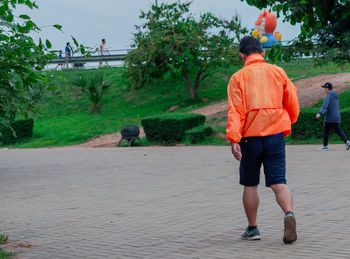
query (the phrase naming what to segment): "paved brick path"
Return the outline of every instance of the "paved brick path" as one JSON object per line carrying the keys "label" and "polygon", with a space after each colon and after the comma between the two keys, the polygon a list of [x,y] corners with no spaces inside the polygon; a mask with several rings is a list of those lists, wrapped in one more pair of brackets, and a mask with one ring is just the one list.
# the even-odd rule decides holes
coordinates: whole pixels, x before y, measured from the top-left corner
{"label": "paved brick path", "polygon": [[271,190],[262,186],[259,190],[262,198],[258,224],[262,234],[262,240],[253,242],[240,240],[239,236],[247,224],[241,203],[242,187],[238,185],[238,163],[234,162],[228,147],[191,147],[79,149],[0,150],[0,232],[9,234],[12,249],[20,252],[16,258],[301,258],[350,258],[350,151],[345,152],[342,145],[331,145],[329,152],[316,151],[317,146],[288,146],[288,180],[294,195],[299,240],[293,245],[282,244],[282,213],[276,204]]}

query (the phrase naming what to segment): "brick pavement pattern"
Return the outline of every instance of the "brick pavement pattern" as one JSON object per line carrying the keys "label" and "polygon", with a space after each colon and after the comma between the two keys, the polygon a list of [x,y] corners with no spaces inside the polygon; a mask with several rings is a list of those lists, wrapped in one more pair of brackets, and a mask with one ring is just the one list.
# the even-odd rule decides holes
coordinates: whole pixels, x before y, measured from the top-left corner
{"label": "brick pavement pattern", "polygon": [[261,241],[240,241],[240,235],[247,224],[241,201],[242,188],[238,183],[238,163],[233,158],[228,147],[149,147],[133,148],[0,150],[0,233],[7,233],[18,253],[16,258],[216,258],[350,258],[350,219],[350,151],[345,152],[342,145],[331,145],[328,152],[317,151],[316,145],[287,146],[287,179],[294,196],[298,235],[297,242],[290,245],[282,244],[283,214],[275,201],[272,191],[264,186],[263,176],[259,190],[261,197],[258,222],[262,237]]}

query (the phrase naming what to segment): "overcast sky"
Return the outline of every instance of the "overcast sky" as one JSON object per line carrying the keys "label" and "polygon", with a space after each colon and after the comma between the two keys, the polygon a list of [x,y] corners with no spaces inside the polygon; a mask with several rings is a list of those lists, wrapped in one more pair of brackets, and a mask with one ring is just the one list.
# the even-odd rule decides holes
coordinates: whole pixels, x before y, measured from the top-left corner
{"label": "overcast sky", "polygon": [[[122,49],[129,48],[132,41],[132,34],[135,30],[134,25],[141,24],[143,20],[139,20],[140,10],[147,11],[156,0],[148,0],[36,0],[40,10],[30,11],[26,9],[20,9],[19,12],[29,14],[36,23],[40,26],[59,24],[63,26],[63,33],[55,29],[48,27],[43,27],[38,36],[50,39],[55,49],[64,49],[66,41],[71,41],[70,36],[73,35],[80,42],[89,47],[98,47],[102,38],[106,38],[106,44],[109,49]],[[212,12],[217,16],[223,18],[228,18],[233,16],[237,12],[241,17],[242,25],[250,29],[254,27],[254,23],[258,16],[260,10],[245,3],[238,0],[194,0],[190,10],[197,15],[207,12]],[[284,40],[289,40],[295,38],[300,32],[299,26],[293,26],[282,22],[282,18],[279,17],[276,30],[282,33]],[[170,3],[174,0],[158,0],[158,3],[166,2]]]}

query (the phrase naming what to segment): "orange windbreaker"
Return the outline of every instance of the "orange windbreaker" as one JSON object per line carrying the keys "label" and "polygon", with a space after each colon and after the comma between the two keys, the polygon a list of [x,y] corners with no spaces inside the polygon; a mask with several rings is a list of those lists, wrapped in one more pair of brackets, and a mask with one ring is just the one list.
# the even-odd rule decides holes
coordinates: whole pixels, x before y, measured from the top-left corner
{"label": "orange windbreaker", "polygon": [[300,110],[297,95],[297,90],[282,68],[266,63],[261,54],[252,54],[247,57],[244,67],[234,74],[231,78],[228,85],[228,117],[226,131],[226,136],[230,143],[234,142],[239,143],[242,137],[265,136],[282,133],[287,137],[291,132],[291,123],[296,123]]}

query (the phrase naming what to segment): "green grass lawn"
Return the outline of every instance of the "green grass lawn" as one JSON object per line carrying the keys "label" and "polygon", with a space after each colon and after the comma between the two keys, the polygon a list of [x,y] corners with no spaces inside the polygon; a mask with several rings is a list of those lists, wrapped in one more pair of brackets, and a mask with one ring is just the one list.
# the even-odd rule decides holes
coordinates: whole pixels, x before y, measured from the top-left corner
{"label": "green grass lawn", "polygon": [[[62,146],[82,143],[92,138],[100,135],[119,131],[123,125],[134,124],[140,125],[142,119],[152,115],[164,113],[173,106],[180,107],[175,111],[188,111],[200,107],[225,100],[227,83],[232,74],[241,67],[226,67],[215,69],[201,84],[197,100],[190,100],[184,80],[180,78],[169,81],[157,81],[140,89],[132,89],[123,75],[125,68],[104,68],[105,78],[113,84],[103,99],[103,109],[101,114],[89,114],[89,99],[76,87],[72,87],[69,83],[69,79],[75,71],[71,70],[61,71],[48,71],[50,85],[56,87],[56,91],[47,93],[41,105],[41,114],[34,116],[34,137],[12,146],[9,148],[20,148]],[[294,80],[326,73],[350,72],[350,66],[340,68],[332,64],[327,64],[320,68],[314,66],[313,61],[308,59],[303,59],[285,63],[277,64],[284,68],[289,76]],[[223,144],[227,142],[218,137],[213,136],[198,144],[208,145],[213,144]],[[224,126],[217,126],[215,122],[213,125],[216,132],[224,132]],[[93,70],[85,70],[84,73],[89,73]]]}
{"label": "green grass lawn", "polygon": [[297,59],[299,60],[294,60],[288,63],[282,62],[276,65],[283,67],[286,72],[292,81],[311,77],[323,74],[333,74],[337,73],[350,72],[350,64],[344,65],[344,67],[340,67],[335,65],[332,63],[323,64],[320,68],[320,66],[315,66],[313,60],[311,59]]}

